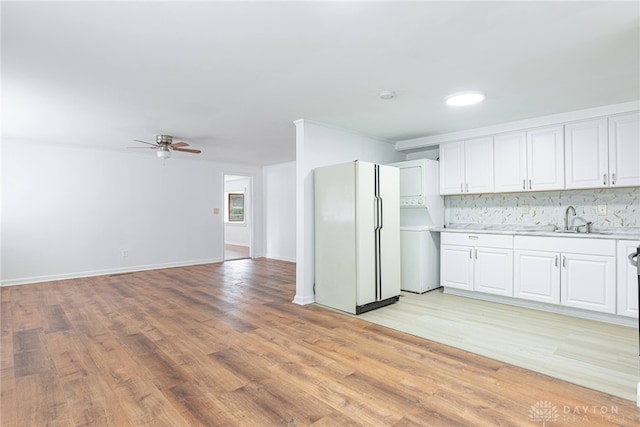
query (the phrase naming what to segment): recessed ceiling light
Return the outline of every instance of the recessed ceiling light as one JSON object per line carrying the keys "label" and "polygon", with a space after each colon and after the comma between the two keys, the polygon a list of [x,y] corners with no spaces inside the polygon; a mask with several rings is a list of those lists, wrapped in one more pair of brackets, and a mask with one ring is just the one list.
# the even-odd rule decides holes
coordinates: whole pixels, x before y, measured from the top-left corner
{"label": "recessed ceiling light", "polygon": [[446,98],[446,103],[451,106],[463,106],[470,105],[481,102],[485,99],[485,95],[483,93],[475,91],[471,91],[467,92],[463,92],[457,93],[450,95]]}

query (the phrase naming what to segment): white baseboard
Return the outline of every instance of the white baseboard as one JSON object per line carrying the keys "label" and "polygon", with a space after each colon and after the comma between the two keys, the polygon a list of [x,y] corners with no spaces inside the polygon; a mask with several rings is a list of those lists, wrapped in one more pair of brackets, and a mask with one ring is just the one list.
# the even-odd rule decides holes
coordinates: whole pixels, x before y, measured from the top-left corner
{"label": "white baseboard", "polygon": [[169,263],[155,264],[108,269],[79,272],[75,272],[59,274],[21,278],[2,280],[0,286],[11,286],[54,281],[107,275],[114,274],[119,274],[168,268],[207,264],[222,262],[222,258],[213,258],[209,259],[204,259]]}
{"label": "white baseboard", "polygon": [[312,296],[303,297],[296,295],[294,298],[293,303],[300,305],[307,305],[315,303],[315,298],[316,297]]}

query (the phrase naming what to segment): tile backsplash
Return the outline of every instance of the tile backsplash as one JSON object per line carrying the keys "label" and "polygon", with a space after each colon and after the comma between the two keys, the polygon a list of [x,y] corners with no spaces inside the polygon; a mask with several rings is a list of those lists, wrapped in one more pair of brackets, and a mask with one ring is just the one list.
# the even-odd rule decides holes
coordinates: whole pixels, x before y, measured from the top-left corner
{"label": "tile backsplash", "polygon": [[[631,188],[583,190],[495,194],[445,196],[445,221],[447,225],[460,223],[471,224],[494,224],[541,225],[554,224],[562,228],[565,211],[568,206],[574,206],[577,216],[570,216],[570,225],[579,225],[591,220],[596,228],[640,227],[640,187]],[[598,205],[606,205],[607,210],[606,215],[598,215]]]}

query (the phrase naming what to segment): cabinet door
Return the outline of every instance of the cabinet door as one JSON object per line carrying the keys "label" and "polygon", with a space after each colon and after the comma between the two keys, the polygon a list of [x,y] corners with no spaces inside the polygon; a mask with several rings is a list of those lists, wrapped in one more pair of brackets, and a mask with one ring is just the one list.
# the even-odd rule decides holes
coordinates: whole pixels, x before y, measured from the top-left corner
{"label": "cabinet door", "polygon": [[471,247],[459,246],[441,245],[441,285],[445,287],[449,287],[469,290],[473,290],[473,264],[472,256],[473,250]]}
{"label": "cabinet door", "polygon": [[565,167],[566,189],[572,189],[609,187],[607,119],[597,119],[565,125]]}
{"label": "cabinet door", "polygon": [[520,298],[548,303],[560,304],[560,285],[559,254],[551,252],[520,250],[514,250],[514,296]]}
{"label": "cabinet door", "polygon": [[615,313],[615,290],[616,286],[615,257],[562,253],[561,282],[561,305],[609,313]]}
{"label": "cabinet door", "polygon": [[609,169],[611,176],[610,182],[612,186],[640,186],[640,113],[633,113],[609,118]]}
{"label": "cabinet door", "polygon": [[494,188],[496,193],[503,192],[517,192],[526,190],[527,174],[526,145],[526,132],[518,132],[494,136]]}
{"label": "cabinet door", "polygon": [[558,190],[564,188],[564,145],[563,126],[550,127],[542,128],[527,132],[527,168],[528,174],[527,189],[536,191],[547,190]]}
{"label": "cabinet door", "polygon": [[513,251],[507,249],[485,248],[474,248],[474,290],[476,291],[506,296],[513,296]]}
{"label": "cabinet door", "polygon": [[493,137],[484,137],[465,141],[464,151],[465,153],[465,193],[494,193],[494,175],[493,152]]}
{"label": "cabinet door", "polygon": [[629,254],[636,253],[637,246],[640,245],[640,241],[618,241],[617,252],[617,309],[616,313],[619,315],[633,317],[637,318],[639,313],[638,306],[638,280],[636,267],[632,266],[628,258]]}
{"label": "cabinet door", "polygon": [[440,194],[461,194],[464,190],[464,142],[458,142],[448,143],[440,145]]}

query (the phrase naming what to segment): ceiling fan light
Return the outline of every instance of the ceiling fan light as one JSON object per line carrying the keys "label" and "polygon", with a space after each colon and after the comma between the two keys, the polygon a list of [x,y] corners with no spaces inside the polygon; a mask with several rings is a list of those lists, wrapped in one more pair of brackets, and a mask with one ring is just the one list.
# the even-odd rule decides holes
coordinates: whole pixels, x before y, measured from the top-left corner
{"label": "ceiling fan light", "polygon": [[171,153],[167,147],[162,147],[157,150],[157,157],[160,158],[164,159],[168,159],[171,157]]}
{"label": "ceiling fan light", "polygon": [[445,101],[448,105],[453,106],[465,106],[475,104],[480,102],[484,100],[485,96],[483,93],[475,91],[468,92],[462,92],[453,94],[448,96]]}

